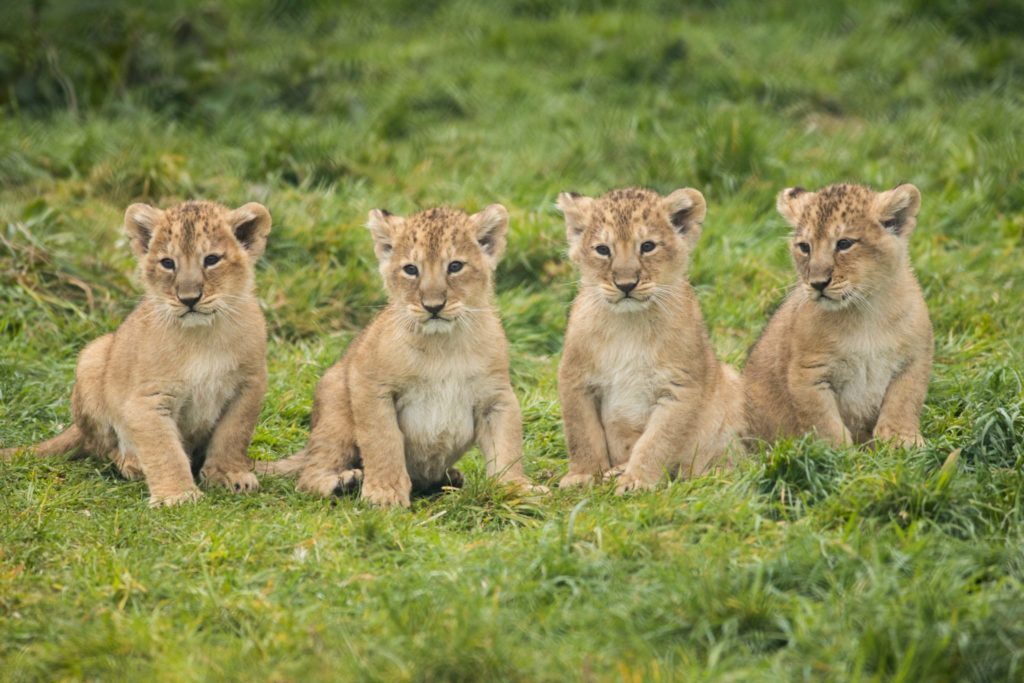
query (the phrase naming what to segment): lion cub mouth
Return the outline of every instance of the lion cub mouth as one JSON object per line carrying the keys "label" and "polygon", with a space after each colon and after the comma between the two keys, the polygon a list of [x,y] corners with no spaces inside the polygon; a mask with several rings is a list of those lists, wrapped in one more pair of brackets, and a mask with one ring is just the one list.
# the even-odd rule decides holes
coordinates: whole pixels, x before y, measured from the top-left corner
{"label": "lion cub mouth", "polygon": [[631,296],[623,296],[616,300],[609,302],[613,311],[624,313],[639,311],[647,309],[650,303],[650,298],[641,299]]}
{"label": "lion cub mouth", "polygon": [[823,292],[819,292],[815,291],[813,300],[817,305],[821,306],[827,310],[839,310],[847,307],[853,299],[851,293],[848,292],[838,293],[838,295],[831,296]]}
{"label": "lion cub mouth", "polygon": [[213,325],[215,316],[213,311],[209,311],[189,310],[178,316],[178,320],[183,327],[192,327]]}
{"label": "lion cub mouth", "polygon": [[420,322],[420,327],[424,334],[428,334],[449,333],[453,327],[453,320],[439,316],[434,316]]}

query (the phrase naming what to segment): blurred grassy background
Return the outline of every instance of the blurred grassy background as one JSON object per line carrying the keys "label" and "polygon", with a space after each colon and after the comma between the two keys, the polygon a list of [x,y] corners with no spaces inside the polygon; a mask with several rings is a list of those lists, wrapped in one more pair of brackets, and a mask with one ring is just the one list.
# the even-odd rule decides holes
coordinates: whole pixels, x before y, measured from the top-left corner
{"label": "blurred grassy background", "polygon": [[445,202],[474,210],[498,200],[510,208],[513,234],[498,280],[533,477],[553,481],[565,468],[554,374],[574,282],[553,200],[560,189],[596,193],[618,186],[698,187],[710,211],[692,271],[718,353],[737,365],[793,277],[773,196],[781,187],[857,180],[882,188],[913,181],[925,198],[912,250],[936,327],[936,365],[923,423],[930,447],[918,453],[830,451],[807,441],[781,445],[730,473],[619,501],[603,490],[519,501],[489,487],[472,458],[470,488],[393,513],[307,499],[282,481],[245,500],[214,492],[191,510],[149,512],[140,485],[121,482],[92,462],[0,464],[0,677],[337,678],[396,680],[622,678],[1016,680],[1024,647],[1022,520],[1024,257],[1024,3],[962,0],[871,2],[354,2],[53,2],[12,0],[0,10],[0,445],[42,439],[66,422],[75,355],[87,341],[116,327],[139,296],[120,225],[125,205],[140,200],[164,206],[196,196],[236,205],[255,199],[270,207],[276,224],[257,279],[270,325],[270,390],[253,452],[277,458],[304,443],[313,384],[383,301],[363,220],[374,206],[404,212]]}

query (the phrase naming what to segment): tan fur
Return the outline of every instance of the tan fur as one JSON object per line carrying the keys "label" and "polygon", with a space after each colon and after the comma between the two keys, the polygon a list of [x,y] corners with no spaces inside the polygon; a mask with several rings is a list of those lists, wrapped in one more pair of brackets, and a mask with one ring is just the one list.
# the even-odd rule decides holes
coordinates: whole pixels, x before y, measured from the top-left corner
{"label": "tan fur", "polygon": [[[287,460],[264,466],[266,472],[299,473],[298,488],[325,496],[354,489],[362,479],[362,498],[380,506],[410,505],[410,492],[462,481],[454,463],[476,442],[485,458],[487,472],[503,481],[531,488],[523,470],[521,413],[510,383],[507,342],[493,301],[493,271],[505,247],[508,216],[503,206],[493,205],[472,216],[451,208],[430,209],[404,219],[379,210],[370,213],[369,223],[390,303],[351,345],[341,360],[327,371],[316,389],[310,440],[305,449]],[[451,262],[464,263],[460,272],[448,272]],[[437,306],[436,318],[426,309]]]}
{"label": "tan fur", "polygon": [[[932,327],[921,289],[911,268],[907,247],[920,204],[920,193],[910,184],[880,194],[858,185],[833,185],[815,193],[792,187],[779,194],[778,210],[794,228],[791,249],[800,282],[775,314],[751,352],[744,370],[749,437],[766,440],[813,431],[835,445],[885,439],[909,446],[924,444],[918,423],[931,369],[933,348]],[[854,241],[845,250],[839,240]]]}
{"label": "tan fur", "polygon": [[[565,193],[559,195],[558,206],[565,215],[570,257],[580,270],[580,288],[571,310],[559,375],[559,389],[570,462],[568,474],[560,481],[561,488],[589,483],[607,471],[618,474],[617,492],[653,487],[664,473],[687,477],[701,474],[720,464],[739,428],[742,415],[742,390],[737,372],[717,360],[707,334],[698,301],[687,279],[688,257],[700,233],[707,208],[700,192],[687,188],[662,197],[651,191],[639,189],[616,190],[596,199]],[[647,241],[656,245],[649,253],[641,250]],[[626,295],[620,286],[635,285]]]}
{"label": "tan fur", "polygon": [[[113,461],[125,478],[147,481],[151,505],[171,505],[200,497],[191,473],[191,456],[205,454],[201,477],[236,491],[251,491],[259,488],[247,451],[266,387],[265,322],[254,292],[253,264],[263,252],[272,221],[265,207],[253,202],[233,211],[210,202],[189,202],[164,211],[140,203],[128,207],[124,224],[137,259],[146,296],[116,331],[90,342],[79,356],[72,398],[73,425],[63,434],[27,450],[41,456],[81,451]],[[216,264],[203,263],[211,255],[221,257]],[[160,264],[163,259],[173,259],[172,269]],[[3,452],[8,458],[16,449]]]}

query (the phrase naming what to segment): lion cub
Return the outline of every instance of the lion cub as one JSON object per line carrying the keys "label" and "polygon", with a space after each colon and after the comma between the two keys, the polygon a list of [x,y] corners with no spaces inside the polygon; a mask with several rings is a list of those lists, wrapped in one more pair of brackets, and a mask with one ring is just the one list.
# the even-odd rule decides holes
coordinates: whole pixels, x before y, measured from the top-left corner
{"label": "lion cub", "polygon": [[859,185],[835,184],[815,193],[796,188],[782,190],[777,201],[778,210],[793,227],[791,249],[800,283],[775,313],[750,354],[744,371],[749,436],[766,440],[813,431],[834,445],[887,439],[910,447],[924,444],[918,421],[927,390],[933,351],[932,328],[924,298],[910,264],[907,244],[921,203],[919,190],[908,183],[879,194]]}
{"label": "lion cub", "polygon": [[[57,437],[25,449],[41,456],[83,452],[111,460],[127,479],[146,479],[152,505],[172,505],[198,498],[201,494],[192,477],[191,457],[205,458],[200,474],[204,479],[240,492],[259,488],[247,451],[266,387],[265,322],[254,292],[253,265],[264,250],[272,219],[264,206],[251,202],[234,211],[210,202],[188,202],[165,211],[143,204],[132,204],[125,213],[125,226],[146,293],[142,301],[115,332],[92,341],[79,355],[72,397],[73,425]],[[6,449],[0,455],[10,457],[17,449]]]}
{"label": "lion cub", "polygon": [[570,462],[568,474],[560,481],[560,487],[585,484],[609,470],[618,475],[617,493],[654,486],[664,472],[687,477],[703,473],[718,464],[739,429],[742,416],[742,390],[737,372],[717,359],[707,334],[696,295],[687,279],[688,255],[697,241],[707,209],[702,193],[686,187],[663,198],[653,191],[638,189],[615,190],[597,199],[563,192],[556,202],[566,221],[570,257],[580,269],[580,289],[571,310],[559,375],[559,389]]}
{"label": "lion cub", "polygon": [[410,506],[410,492],[435,489],[447,483],[461,484],[461,474],[452,466],[476,442],[483,453],[488,474],[531,489],[523,470],[521,412],[510,383],[508,346],[493,300],[493,273],[506,244],[508,212],[497,203],[472,216],[453,208],[435,208],[404,218],[379,210],[370,211],[368,224],[390,302],[322,378],[315,392],[311,434],[307,447],[289,459],[260,466],[267,473],[299,473],[298,488],[324,496],[344,493],[362,483],[362,498],[377,506]]}

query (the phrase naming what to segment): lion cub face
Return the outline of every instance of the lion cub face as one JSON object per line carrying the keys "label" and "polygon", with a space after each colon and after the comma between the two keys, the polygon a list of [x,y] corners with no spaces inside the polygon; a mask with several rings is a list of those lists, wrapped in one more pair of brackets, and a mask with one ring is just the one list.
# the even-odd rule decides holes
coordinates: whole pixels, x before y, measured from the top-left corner
{"label": "lion cub face", "polygon": [[125,226],[133,251],[139,260],[142,280],[148,296],[157,304],[157,309],[169,320],[186,327],[211,325],[219,319],[229,316],[239,298],[250,294],[253,283],[253,265],[263,252],[271,225],[271,217],[266,208],[257,203],[249,203],[235,210],[210,202],[191,201],[163,211],[145,204],[132,204],[125,213]]}
{"label": "lion cub face", "polygon": [[907,240],[915,225],[921,199],[919,191],[913,185],[903,184],[889,191],[878,193],[860,185],[838,184],[811,193],[801,188],[788,188],[779,194],[776,207],[793,228],[791,251],[803,290],[810,299],[828,310],[838,310],[851,306],[870,307],[870,298],[885,290],[889,281],[907,261]]}
{"label": "lion cub face", "polygon": [[458,323],[470,320],[475,312],[490,305],[493,272],[505,248],[508,223],[508,211],[500,204],[494,204],[473,215],[448,207],[429,209],[405,218],[377,209],[370,212],[368,222],[389,299],[408,320],[416,331],[427,334],[450,333]]}
{"label": "lion cub face", "polygon": [[565,216],[570,257],[581,271],[581,287],[593,290],[617,313],[641,310],[666,293],[666,289],[686,275],[689,254],[699,235],[706,212],[706,203],[701,192],[690,188],[678,189],[665,198],[650,190],[631,188],[612,191],[598,198],[591,198],[572,193],[561,193],[556,204]]}

